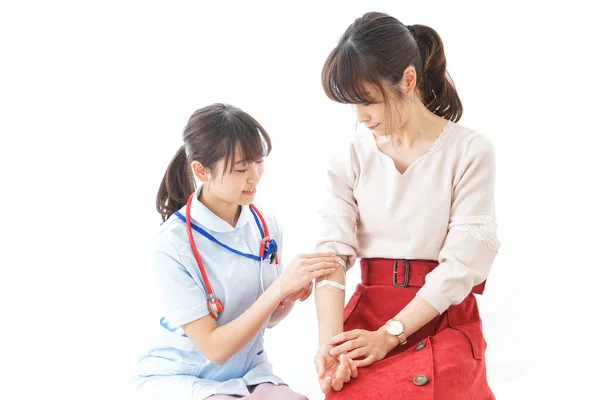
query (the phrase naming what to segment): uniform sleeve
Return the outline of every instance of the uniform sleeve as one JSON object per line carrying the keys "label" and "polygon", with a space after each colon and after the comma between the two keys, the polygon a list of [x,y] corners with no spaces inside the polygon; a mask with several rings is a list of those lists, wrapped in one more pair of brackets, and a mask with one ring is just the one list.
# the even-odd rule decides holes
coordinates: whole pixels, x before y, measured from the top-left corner
{"label": "uniform sleeve", "polygon": [[454,189],[447,235],[439,255],[439,265],[426,276],[426,283],[417,293],[441,313],[452,305],[461,303],[471,291],[474,286],[484,281],[488,275],[500,245],[496,233],[495,204],[495,157],[491,142],[482,136],[477,136],[472,140],[467,148],[459,174],[460,178]]}
{"label": "uniform sleeve", "polygon": [[356,200],[353,191],[357,176],[358,163],[350,146],[348,148],[331,159],[328,168],[325,193],[318,212],[321,218],[321,227],[316,246],[316,252],[334,252],[340,257],[345,269],[350,268],[356,260],[358,243],[356,237],[356,228],[359,221],[359,214]]}
{"label": "uniform sleeve", "polygon": [[209,314],[206,298],[206,292],[203,286],[199,285],[193,278],[184,265],[179,255],[174,247],[168,243],[159,247],[155,255],[155,266],[158,285],[162,294],[166,318],[172,327],[177,327],[201,318]]}

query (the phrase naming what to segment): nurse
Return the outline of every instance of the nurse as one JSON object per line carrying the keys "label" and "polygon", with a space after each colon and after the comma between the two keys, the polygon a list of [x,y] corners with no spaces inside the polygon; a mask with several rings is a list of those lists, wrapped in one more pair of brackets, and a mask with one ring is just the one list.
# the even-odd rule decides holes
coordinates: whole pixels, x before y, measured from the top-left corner
{"label": "nurse", "polygon": [[[296,299],[303,301],[311,295],[313,279],[335,272],[341,265],[332,253],[301,254],[282,269],[282,230],[276,219],[251,205],[264,169],[263,160],[271,151],[270,137],[258,122],[239,108],[223,104],[213,104],[194,112],[183,132],[183,144],[170,163],[158,191],[156,205],[163,222],[156,241],[155,268],[164,303],[165,314],[160,321],[158,340],[138,362],[136,380],[138,393],[147,398],[186,398],[219,400],[235,398],[268,399],[307,399],[288,387],[273,371],[264,348],[263,337],[266,328],[274,326],[289,313]],[[349,380],[350,362],[345,361],[339,376]]]}

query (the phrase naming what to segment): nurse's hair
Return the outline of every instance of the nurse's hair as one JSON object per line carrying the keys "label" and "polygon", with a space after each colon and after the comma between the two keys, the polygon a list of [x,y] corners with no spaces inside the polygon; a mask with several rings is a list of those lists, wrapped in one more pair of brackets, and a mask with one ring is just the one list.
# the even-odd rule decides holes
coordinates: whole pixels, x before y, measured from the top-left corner
{"label": "nurse's hair", "polygon": [[257,161],[268,155],[271,150],[271,144],[270,137],[261,125],[250,115],[238,108],[227,104],[216,103],[195,111],[190,118],[183,132],[183,144],[172,159],[164,175],[157,194],[156,203],[156,209],[161,215],[163,222],[186,204],[188,198],[195,190],[195,184],[191,167],[192,161],[197,161],[210,171],[220,159],[224,159],[223,177],[226,171],[233,172],[235,152],[239,149],[242,160],[250,162]]}
{"label": "nurse's hair", "polygon": [[462,105],[453,83],[446,70],[446,61],[442,41],[437,32],[428,26],[420,25],[406,26],[394,17],[378,12],[368,12],[353,22],[347,29],[327,58],[322,69],[322,85],[328,97],[337,102],[349,104],[367,104],[372,102],[365,89],[365,84],[373,84],[379,89],[387,103],[385,85],[400,98],[404,97],[398,86],[403,76],[405,69],[411,65],[415,68],[417,76],[417,92],[424,105],[434,114],[455,122],[462,118]]}

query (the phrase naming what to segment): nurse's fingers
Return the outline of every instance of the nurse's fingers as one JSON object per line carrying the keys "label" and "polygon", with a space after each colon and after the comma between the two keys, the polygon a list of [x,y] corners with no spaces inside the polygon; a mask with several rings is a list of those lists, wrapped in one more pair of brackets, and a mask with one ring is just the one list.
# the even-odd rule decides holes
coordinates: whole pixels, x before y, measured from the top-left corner
{"label": "nurse's fingers", "polygon": [[308,290],[305,288],[304,288],[297,292],[297,293],[294,297],[294,301],[298,300],[303,301],[303,299],[306,299],[310,294],[311,293],[306,291]]}
{"label": "nurse's fingers", "polygon": [[313,287],[313,281],[311,281],[311,282],[308,289],[304,289],[305,291],[305,293],[300,299],[301,302],[305,301],[311,295]]}
{"label": "nurse's fingers", "polygon": [[329,268],[339,269],[341,266],[339,263],[335,262],[318,262],[320,263],[312,264],[304,266],[305,270],[312,271],[310,272]]}
{"label": "nurse's fingers", "polygon": [[312,280],[332,273],[336,271],[336,268],[330,268],[328,269],[323,269],[316,271],[312,272],[310,276]]}
{"label": "nurse's fingers", "polygon": [[288,296],[287,299],[290,302],[294,302],[305,294],[305,288],[302,288]]}
{"label": "nurse's fingers", "polygon": [[320,263],[326,262],[333,263],[340,265],[340,260],[337,256],[333,256],[329,255],[331,256],[313,258],[304,260],[302,261],[303,265],[314,265]]}
{"label": "nurse's fingers", "polygon": [[336,255],[335,253],[329,252],[321,252],[317,253],[310,253],[301,255],[301,259],[302,258],[309,260],[317,258],[326,258],[335,257]]}
{"label": "nurse's fingers", "polygon": [[306,299],[310,294],[310,292],[305,288],[304,288],[300,290],[295,297],[294,302],[295,300],[299,300]]}
{"label": "nurse's fingers", "polygon": [[311,292],[306,292],[302,297],[298,299],[301,302],[303,302],[309,298],[311,294]]}
{"label": "nurse's fingers", "polygon": [[303,293],[300,291],[291,296],[289,296],[286,298],[287,302],[292,303],[296,301],[299,297]]}

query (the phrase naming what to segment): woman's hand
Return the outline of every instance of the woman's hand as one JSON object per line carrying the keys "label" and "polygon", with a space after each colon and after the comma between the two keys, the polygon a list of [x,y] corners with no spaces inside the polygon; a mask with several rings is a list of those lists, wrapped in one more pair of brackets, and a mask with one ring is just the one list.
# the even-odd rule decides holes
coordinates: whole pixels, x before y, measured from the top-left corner
{"label": "woman's hand", "polygon": [[324,345],[319,348],[314,360],[321,390],[325,394],[329,392],[332,388],[336,391],[342,390],[344,383],[350,382],[350,379],[358,377],[358,370],[354,361],[343,354],[338,358],[330,355],[331,345]]}
{"label": "woman's hand", "polygon": [[323,276],[333,273],[337,269],[341,267],[335,255],[330,253],[313,253],[309,254],[301,255],[293,259],[276,282],[280,287],[282,298],[288,298],[288,300],[296,296],[299,298],[308,298],[312,289],[312,281],[317,278]]}
{"label": "woman's hand", "polygon": [[397,338],[388,334],[384,326],[376,331],[371,331],[358,329],[341,333],[333,337],[330,341],[331,348],[329,354],[334,357],[344,354],[349,358],[353,360],[357,367],[365,367],[384,358],[390,350],[396,347],[399,343]]}

